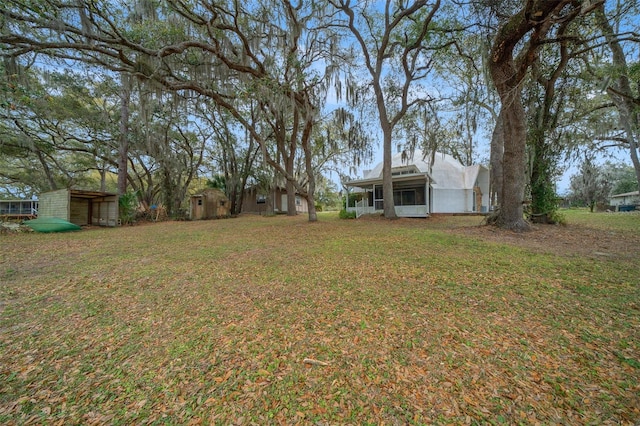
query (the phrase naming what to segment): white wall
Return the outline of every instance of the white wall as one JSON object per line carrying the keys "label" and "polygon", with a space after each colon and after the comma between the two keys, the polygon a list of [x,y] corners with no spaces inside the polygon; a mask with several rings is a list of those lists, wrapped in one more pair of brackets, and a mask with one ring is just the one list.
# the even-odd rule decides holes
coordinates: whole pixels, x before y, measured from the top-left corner
{"label": "white wall", "polygon": [[633,194],[635,195],[630,195],[622,197],[614,197],[610,199],[610,205],[615,206],[632,204],[636,204],[640,202],[640,195],[639,195]]}
{"label": "white wall", "polygon": [[449,189],[445,189],[433,188],[432,193],[433,200],[432,209],[432,213],[467,213],[472,211],[473,205],[473,190]]}

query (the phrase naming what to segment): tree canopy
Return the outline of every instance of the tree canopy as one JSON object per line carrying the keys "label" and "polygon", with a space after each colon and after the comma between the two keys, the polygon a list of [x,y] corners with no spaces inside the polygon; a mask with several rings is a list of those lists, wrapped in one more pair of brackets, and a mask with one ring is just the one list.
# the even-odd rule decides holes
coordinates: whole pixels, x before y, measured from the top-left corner
{"label": "tree canopy", "polygon": [[342,169],[370,158],[377,140],[383,153],[383,193],[385,217],[394,218],[391,147],[442,149],[467,164],[479,159],[478,139],[491,140],[492,185],[499,207],[494,223],[515,230],[528,229],[523,207],[529,198],[538,214],[554,207],[554,180],[561,169],[561,161],[584,149],[612,142],[626,149],[640,183],[639,125],[636,52],[640,37],[632,23],[638,12],[637,5],[602,1],[530,0],[516,4],[505,0],[462,3],[452,0],[430,0],[370,2],[332,1],[188,2],[177,0],[121,2],[80,0],[66,1],[39,0],[30,2],[6,1],[1,5],[0,42],[2,49],[1,184],[18,196],[98,178],[103,189],[117,176],[117,192],[135,191],[143,203],[163,202],[170,213],[179,211],[191,187],[203,177],[223,176],[233,208],[241,209],[243,190],[249,185],[283,186],[288,191],[288,214],[296,214],[295,193],[307,201],[310,221],[315,221],[316,187],[328,170]]}

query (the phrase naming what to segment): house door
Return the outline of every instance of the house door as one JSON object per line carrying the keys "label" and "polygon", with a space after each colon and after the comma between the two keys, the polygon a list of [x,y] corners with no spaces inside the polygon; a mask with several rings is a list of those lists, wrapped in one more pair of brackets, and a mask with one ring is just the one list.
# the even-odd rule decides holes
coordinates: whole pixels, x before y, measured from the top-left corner
{"label": "house door", "polygon": [[383,210],[383,189],[381,185],[374,185],[373,200],[374,210]]}

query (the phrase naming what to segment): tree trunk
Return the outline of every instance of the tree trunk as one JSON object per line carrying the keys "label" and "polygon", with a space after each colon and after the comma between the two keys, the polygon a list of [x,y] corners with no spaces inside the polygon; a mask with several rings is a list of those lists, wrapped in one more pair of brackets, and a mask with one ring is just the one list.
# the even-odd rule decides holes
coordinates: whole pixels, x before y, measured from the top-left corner
{"label": "tree trunk", "polygon": [[269,195],[266,198],[265,211],[265,215],[268,216],[273,216],[275,213],[275,197],[277,193],[275,189],[275,187],[272,187],[267,191]]}
{"label": "tree trunk", "polygon": [[102,192],[106,192],[106,168],[103,167],[99,169],[100,179],[100,191]]}
{"label": "tree trunk", "polygon": [[502,165],[503,177],[501,194],[499,194],[500,208],[495,221],[498,226],[516,231],[525,231],[531,229],[528,223],[524,218],[524,196],[526,181],[526,118],[524,109],[522,104],[519,81],[514,81],[512,77],[515,73],[515,68],[512,60],[508,60],[501,63],[492,62],[491,67],[492,76],[501,99],[502,105],[504,151]]}
{"label": "tree trunk", "polygon": [[504,139],[503,115],[501,111],[497,118],[494,129],[492,134],[490,154],[490,168],[491,172],[490,177],[490,184],[491,188],[490,193],[491,205],[498,206],[502,203],[501,194],[502,196],[503,171]]}
{"label": "tree trunk", "polygon": [[316,222],[317,220],[317,214],[314,197],[310,197],[305,201],[307,202],[308,210],[308,216],[309,222]]}
{"label": "tree trunk", "polygon": [[117,190],[119,197],[127,192],[128,169],[128,153],[129,149],[128,128],[129,114],[130,92],[130,78],[127,74],[123,73],[121,75],[121,92],[120,96],[121,104],[119,129],[120,133],[120,140],[118,152],[118,169]]}
{"label": "tree trunk", "polygon": [[[557,22],[554,18],[562,13],[566,20],[575,18],[581,9],[579,4],[572,5],[573,9],[565,10],[567,5],[571,4],[571,0],[526,0],[519,11],[508,18],[499,28],[491,48],[489,65],[491,76],[501,100],[504,123],[504,139],[503,182],[500,209],[494,221],[498,226],[517,231],[524,231],[530,229],[530,224],[523,218],[523,207],[526,178],[526,118],[521,97],[521,84],[528,70],[537,59],[539,46],[545,42],[546,35]],[[522,49],[514,59],[514,52],[519,45]]]}
{"label": "tree trunk", "polygon": [[297,216],[296,201],[296,192],[294,184],[290,180],[286,180],[287,206],[287,216]]}
{"label": "tree trunk", "polygon": [[32,150],[38,158],[39,162],[42,167],[46,177],[49,186],[49,190],[53,191],[58,189],[55,179],[51,170],[47,162],[42,153],[42,151],[34,147]]}
{"label": "tree trunk", "polygon": [[239,213],[239,209],[241,208],[241,199],[238,195],[238,185],[234,184],[231,188],[228,187],[226,188],[228,193],[227,195],[230,201],[230,206],[229,210],[231,215],[233,216]]}
{"label": "tree trunk", "polygon": [[304,153],[305,169],[306,175],[308,180],[305,197],[308,205],[308,220],[311,222],[317,222],[317,215],[315,203],[315,198],[316,182],[315,171],[313,167],[313,153],[310,147],[310,141],[314,124],[312,109],[311,105],[306,105],[307,114],[308,114],[302,134],[301,139],[301,144]]}
{"label": "tree trunk", "polygon": [[171,174],[168,168],[163,166],[162,190],[164,203],[167,215],[170,217],[173,217],[175,213],[174,208],[174,186],[171,180]]}
{"label": "tree trunk", "polygon": [[296,137],[295,135],[297,128],[297,114],[294,118],[292,128],[292,132],[287,143],[287,132],[284,118],[281,111],[276,117],[275,124],[275,134],[278,156],[281,155],[284,163],[284,172],[286,194],[287,204],[286,208],[288,216],[297,216],[295,200],[295,186],[288,177],[295,176]]}
{"label": "tree trunk", "polygon": [[519,90],[515,87],[508,96],[511,100],[507,103],[503,102],[504,118],[504,129],[505,141],[510,141],[504,145],[503,168],[503,179],[500,212],[500,217],[497,222],[499,226],[516,231],[525,231],[529,229],[529,225],[524,218],[524,198],[526,182],[526,120]]}
{"label": "tree trunk", "polygon": [[397,215],[395,209],[393,193],[392,166],[392,130],[388,124],[384,123],[382,126],[384,135],[383,144],[383,205],[384,217],[388,219],[396,219]]}

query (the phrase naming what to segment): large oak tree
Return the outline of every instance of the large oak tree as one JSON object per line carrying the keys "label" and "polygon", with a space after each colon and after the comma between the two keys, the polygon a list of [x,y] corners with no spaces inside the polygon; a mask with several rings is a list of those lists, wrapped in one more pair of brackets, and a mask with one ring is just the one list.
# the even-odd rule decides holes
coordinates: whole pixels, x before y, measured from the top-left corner
{"label": "large oak tree", "polygon": [[517,231],[524,231],[531,228],[523,216],[525,203],[527,122],[522,100],[522,84],[532,64],[537,60],[540,46],[554,42],[548,36],[557,26],[572,20],[589,8],[583,8],[582,2],[569,0],[527,0],[516,10],[505,18],[501,24],[493,41],[490,59],[490,70],[493,81],[501,100],[502,127],[504,144],[503,161],[503,177],[500,209],[494,219],[498,226]]}
{"label": "large oak tree", "polygon": [[352,2],[348,0],[329,0],[330,4],[344,16],[344,21],[338,26],[348,30],[356,40],[361,59],[368,74],[367,84],[373,89],[375,107],[383,141],[383,206],[385,218],[392,219],[397,217],[394,205],[391,163],[394,130],[411,108],[426,101],[425,97],[415,96],[411,92],[421,80],[425,79],[431,68],[431,53],[441,47],[432,45],[428,35],[433,23],[434,18],[441,5],[440,1],[417,0],[406,3],[386,0],[381,10],[377,10],[374,2]]}
{"label": "large oak tree", "polygon": [[[326,16],[318,3],[274,2],[242,2],[232,1],[211,3],[198,1],[191,3],[175,0],[156,2],[141,0],[132,4],[87,1],[59,2],[42,0],[34,3],[12,3],[1,11],[9,25],[4,26],[0,39],[8,57],[35,57],[43,53],[71,63],[78,61],[101,66],[114,72],[155,83],[165,89],[180,92],[184,95],[198,94],[227,110],[231,116],[245,127],[252,137],[261,147],[264,160],[286,179],[290,214],[295,214],[295,191],[308,201],[310,220],[315,220],[313,161],[313,130],[318,121],[326,92],[334,76],[330,58],[337,42],[322,21]],[[243,110],[249,99],[255,99],[262,114],[258,120],[249,119]],[[123,95],[122,153],[126,147],[127,103]],[[304,157],[304,185],[293,168],[299,155]],[[272,143],[277,147],[277,156],[273,159],[268,148]],[[317,67],[323,62],[327,68]]]}

